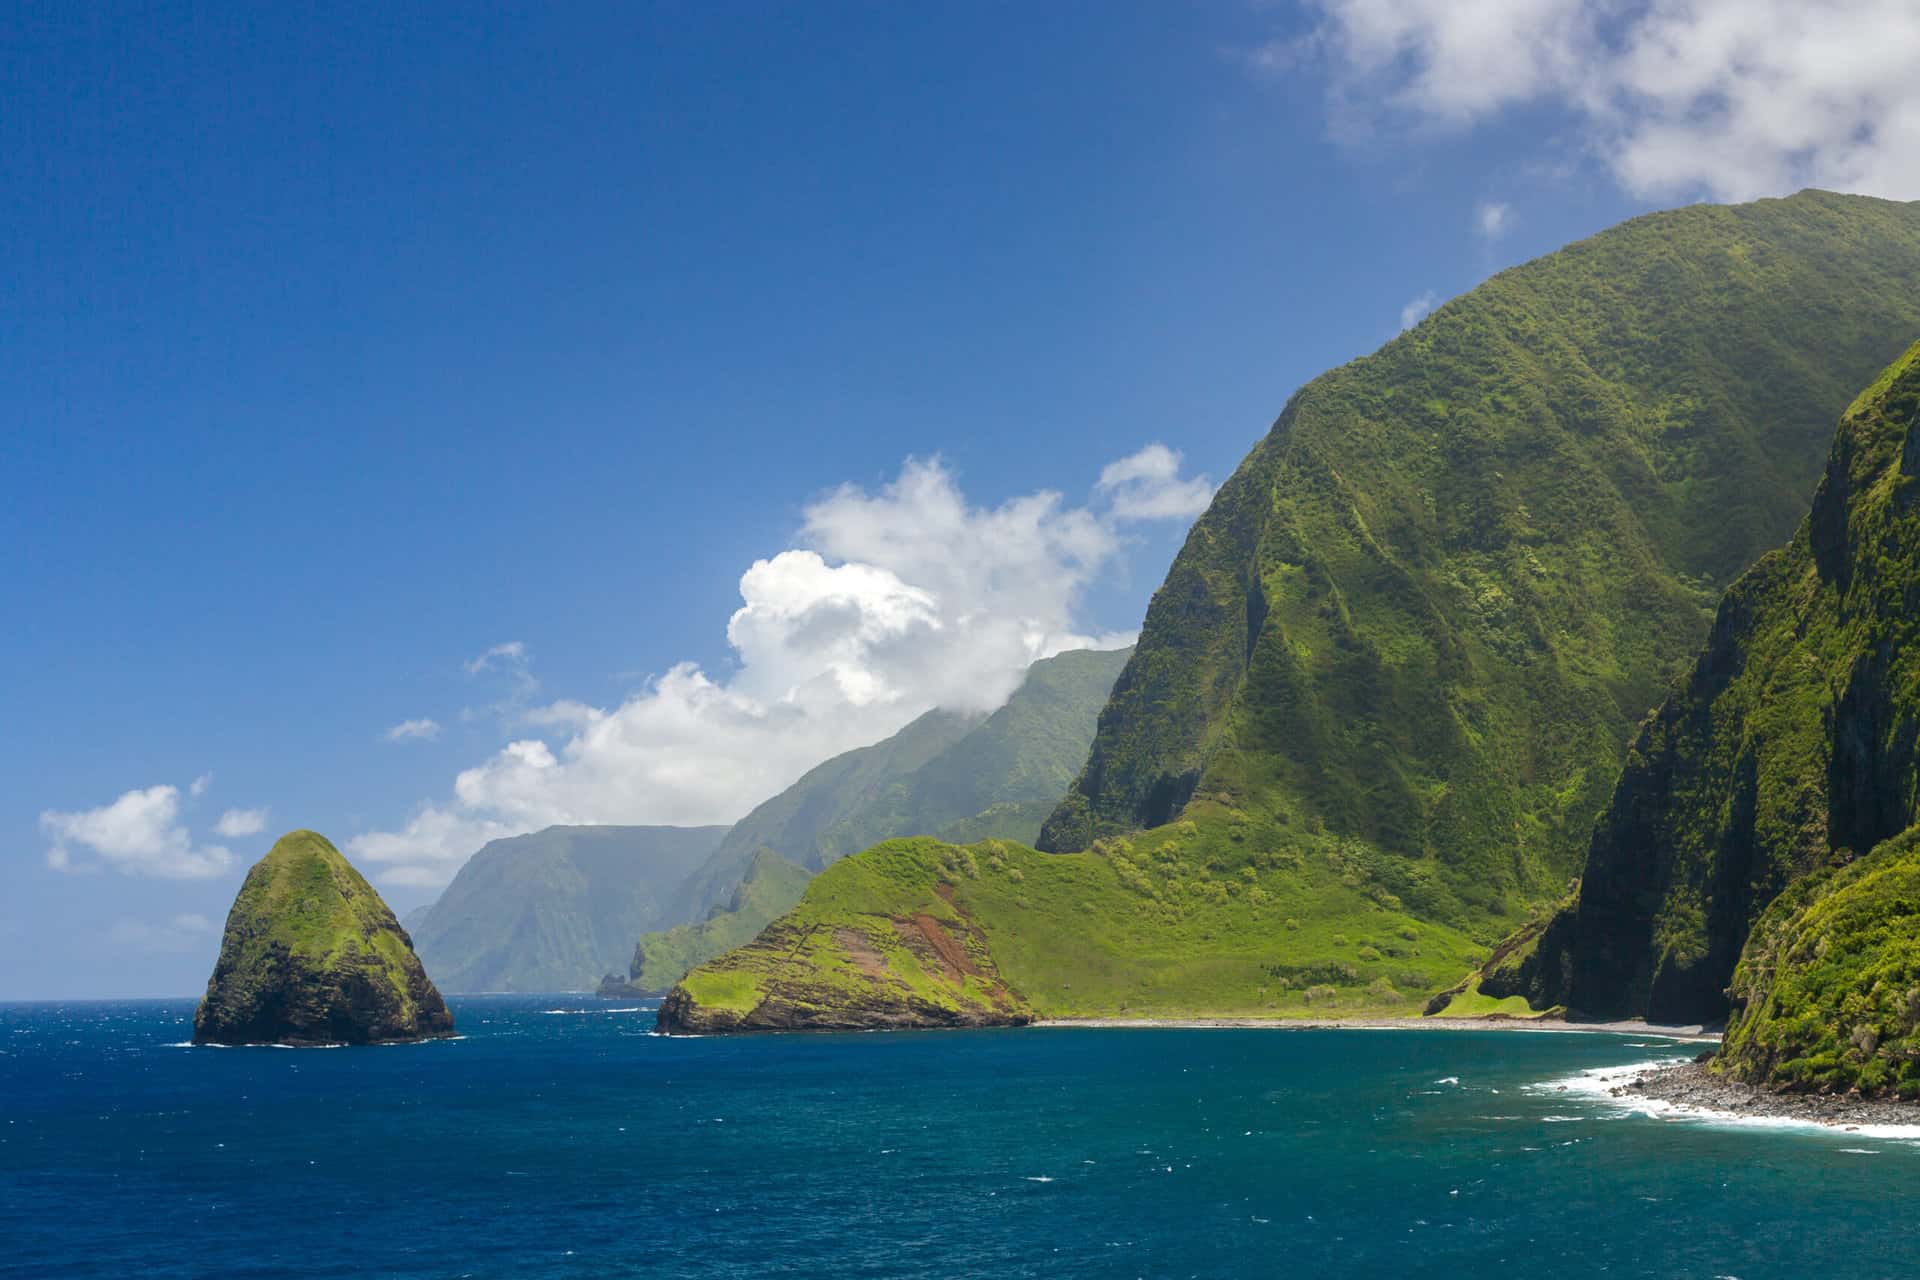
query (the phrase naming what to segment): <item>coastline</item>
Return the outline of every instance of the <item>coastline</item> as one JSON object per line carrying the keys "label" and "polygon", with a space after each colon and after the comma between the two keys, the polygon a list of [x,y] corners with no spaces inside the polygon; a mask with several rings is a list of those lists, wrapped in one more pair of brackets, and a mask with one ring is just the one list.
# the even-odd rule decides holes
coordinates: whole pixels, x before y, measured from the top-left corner
{"label": "coastline", "polygon": [[1713,1076],[1697,1061],[1661,1067],[1637,1068],[1609,1082],[1605,1092],[1610,1098],[1657,1114],[1662,1112],[1703,1119],[1733,1119],[1819,1126],[1833,1131],[1870,1133],[1882,1136],[1920,1137],[1920,1104],[1843,1095],[1787,1092]]}
{"label": "coastline", "polygon": [[1563,1019],[1467,1018],[1408,1017],[1342,1018],[1175,1017],[1171,1018],[1121,1017],[1039,1019],[1029,1025],[1036,1028],[1339,1030],[1384,1030],[1514,1032],[1557,1034],[1592,1033],[1646,1035],[1679,1042],[1720,1043],[1721,1033],[1698,1025],[1651,1024],[1639,1019],[1571,1023]]}

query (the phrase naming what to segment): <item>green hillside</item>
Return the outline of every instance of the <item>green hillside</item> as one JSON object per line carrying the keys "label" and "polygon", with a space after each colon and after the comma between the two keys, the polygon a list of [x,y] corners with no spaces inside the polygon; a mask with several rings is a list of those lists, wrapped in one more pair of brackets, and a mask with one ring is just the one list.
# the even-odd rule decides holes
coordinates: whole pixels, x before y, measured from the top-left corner
{"label": "green hillside", "polygon": [[1730,983],[1735,1013],[1713,1069],[1738,1079],[1774,1087],[1920,1098],[1920,830],[1910,830],[1865,858],[1832,872],[1812,875],[1788,887],[1758,919]]}
{"label": "green hillside", "polygon": [[717,845],[726,828],[555,826],[539,832],[490,842],[465,864],[441,896],[409,931],[428,971],[447,992],[589,990],[605,973],[625,966],[636,935],[663,922],[673,890]]}
{"label": "green hillside", "polygon": [[1196,794],[1277,822],[1325,827],[1373,849],[1389,888],[1430,918],[1482,929],[1557,891],[1575,870],[1635,726],[1705,636],[1714,601],[1728,582],[1792,533],[1819,472],[1838,412],[1920,329],[1920,206],[1810,192],[1738,207],[1699,206],[1639,218],[1494,278],[1381,349],[1304,387],[1198,522],[1149,610],[1135,656],[1118,682],[1085,770],[1042,834],[1042,847],[1061,851],[1176,817]]}
{"label": "green hillside", "polygon": [[[1482,991],[1516,993],[1598,1014],[1640,1014],[1666,1021],[1714,1021],[1729,1010],[1725,992],[1757,916],[1797,877],[1851,862],[1916,822],[1916,769],[1920,762],[1920,371],[1920,346],[1913,347],[1858,399],[1842,420],[1810,512],[1788,546],[1762,560],[1726,594],[1707,645],[1686,677],[1641,728],[1611,803],[1595,830],[1578,898],[1533,947],[1482,979]],[[1791,938],[1819,940],[1829,908],[1800,896],[1795,920],[1776,917],[1763,933],[1776,939],[1760,956],[1750,952],[1736,985],[1750,993],[1770,987],[1776,1005],[1793,984],[1777,970],[1804,961]],[[1851,871],[1835,881],[1857,896],[1864,881]],[[1870,881],[1891,890],[1903,881],[1891,871]],[[1768,1001],[1751,993],[1744,997],[1755,1011]]]}
{"label": "green hillside", "polygon": [[[1200,518],[1150,607],[1137,650],[1116,684],[1083,772],[1040,834],[1043,848],[1087,849],[1119,875],[1174,824],[1205,861],[1149,882],[1184,907],[1200,870],[1300,906],[1281,919],[1224,917],[1164,937],[1164,948],[1263,954],[1290,972],[1333,974],[1344,999],[1373,984],[1368,971],[1338,969],[1355,930],[1320,927],[1353,900],[1370,903],[1388,934],[1401,927],[1490,943],[1567,890],[1641,718],[1704,640],[1723,586],[1790,533],[1820,472],[1836,414],[1920,329],[1920,206],[1808,191],[1789,199],[1648,215],[1495,277],[1381,349],[1306,385]],[[1162,910],[1138,901],[1121,913],[1153,935],[1170,928]],[[1208,1006],[1265,1007],[1255,982]],[[1148,996],[1116,977],[1099,1011]],[[1018,944],[1068,949],[1064,936]]]}
{"label": "green hillside", "polygon": [[[635,947],[625,985],[643,992],[659,992],[668,989],[693,967],[752,940],[765,927],[799,901],[811,876],[808,871],[764,848],[756,854],[729,899],[704,920],[642,935]],[[603,984],[603,993],[616,994]]]}
{"label": "green hillside", "polygon": [[1050,856],[1004,840],[957,846],[930,839],[889,841],[836,864],[812,882],[800,904],[747,945],[692,971],[662,1005],[662,1027],[676,1031],[1019,1023],[1038,1017],[1243,1015],[1321,1017],[1365,1011],[1419,1014],[1429,992],[1451,981],[1483,954],[1477,943],[1454,929],[1419,922],[1393,907],[1327,842],[1267,847],[1263,835],[1227,816],[1218,826],[1181,821],[1136,838],[1102,841],[1097,852]]}
{"label": "green hillside", "polygon": [[1096,718],[1131,650],[1075,650],[1035,663],[1007,703],[984,719],[935,708],[881,743],[847,752],[821,764],[737,823],[714,853],[680,890],[675,911],[684,919],[698,918],[730,894],[758,850],[767,849],[814,872],[875,842],[895,836],[963,831],[976,835],[1002,835],[1030,842],[1049,808],[1084,760]]}
{"label": "green hillside", "polygon": [[[628,970],[631,987],[663,991],[690,968],[748,940],[799,900],[806,875],[885,838],[924,834],[964,841],[994,837],[1029,842],[1085,757],[1100,709],[1130,650],[1074,650],[1034,663],[1005,705],[983,718],[933,710],[882,743],[848,752],[817,767],[743,819],[677,893],[674,910],[687,924],[641,937]],[[805,868],[797,879],[788,868]]]}

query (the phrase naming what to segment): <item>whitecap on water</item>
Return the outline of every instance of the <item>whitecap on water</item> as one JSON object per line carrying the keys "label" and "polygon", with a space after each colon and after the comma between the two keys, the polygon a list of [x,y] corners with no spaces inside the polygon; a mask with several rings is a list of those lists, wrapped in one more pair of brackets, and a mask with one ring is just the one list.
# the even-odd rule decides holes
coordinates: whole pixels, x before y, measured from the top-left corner
{"label": "whitecap on water", "polygon": [[[1854,1124],[1798,1117],[1745,1115],[1640,1095],[1633,1091],[1614,1092],[1643,1073],[1681,1064],[1681,1059],[1645,1060],[1626,1065],[1585,1069],[1571,1076],[1527,1086],[1525,1091],[1538,1095],[1579,1096],[1625,1115],[1640,1115],[1663,1120],[1692,1122],[1715,1126],[1843,1134],[1865,1139],[1920,1141],[1920,1125]],[[1579,1118],[1548,1116],[1547,1120]]]}

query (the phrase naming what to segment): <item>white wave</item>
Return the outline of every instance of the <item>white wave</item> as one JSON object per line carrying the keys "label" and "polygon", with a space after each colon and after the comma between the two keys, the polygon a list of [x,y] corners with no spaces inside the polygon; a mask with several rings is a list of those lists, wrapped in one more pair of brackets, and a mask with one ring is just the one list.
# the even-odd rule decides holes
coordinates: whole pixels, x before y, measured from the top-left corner
{"label": "white wave", "polygon": [[1447,1076],[1433,1081],[1434,1084],[1443,1085],[1460,1085],[1460,1079],[1456,1076]]}
{"label": "white wave", "polygon": [[1056,1180],[1052,1176],[1040,1175],[1038,1176],[1028,1176],[1023,1179],[1027,1181],[1039,1183],[1050,1183]]}
{"label": "white wave", "polygon": [[1852,1124],[1844,1121],[1773,1115],[1749,1115],[1641,1095],[1628,1089],[1616,1094],[1612,1091],[1651,1071],[1682,1064],[1680,1058],[1645,1061],[1619,1066],[1586,1069],[1574,1075],[1525,1087],[1529,1093],[1580,1097],[1623,1113],[1671,1121],[1693,1122],[1712,1126],[1842,1134],[1860,1138],[1920,1142],[1920,1124]]}
{"label": "white wave", "polygon": [[543,1014],[551,1016],[587,1016],[642,1013],[656,1011],[653,1007],[636,1007],[596,1008],[561,1008],[542,1010]]}

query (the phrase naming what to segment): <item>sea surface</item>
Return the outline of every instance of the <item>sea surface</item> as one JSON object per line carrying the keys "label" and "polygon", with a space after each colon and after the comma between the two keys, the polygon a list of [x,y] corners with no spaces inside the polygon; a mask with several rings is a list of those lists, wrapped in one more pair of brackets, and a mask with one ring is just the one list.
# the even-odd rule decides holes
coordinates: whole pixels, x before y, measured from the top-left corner
{"label": "sea surface", "polygon": [[1539,1277],[1896,1275],[1919,1262],[1920,1140],[1646,1115],[1623,1109],[1592,1084],[1607,1067],[1690,1056],[1697,1047],[1633,1036],[1467,1032],[1091,1029],[674,1039],[651,1035],[651,1009],[570,996],[455,999],[461,1039],[415,1046],[322,1050],[189,1048],[191,1001],[0,1006],[0,1277],[1142,1276]]}

